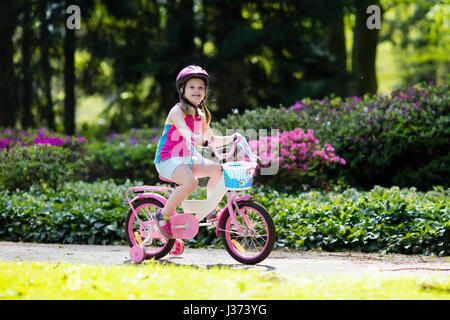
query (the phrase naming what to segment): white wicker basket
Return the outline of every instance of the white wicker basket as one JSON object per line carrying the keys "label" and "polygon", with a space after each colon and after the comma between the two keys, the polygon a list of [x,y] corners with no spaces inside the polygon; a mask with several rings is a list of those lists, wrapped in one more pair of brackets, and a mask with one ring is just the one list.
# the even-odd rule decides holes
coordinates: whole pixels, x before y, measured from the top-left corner
{"label": "white wicker basket", "polygon": [[223,171],[224,175],[225,187],[229,190],[245,190],[250,189],[252,184],[253,178],[255,174],[255,168],[257,167],[257,163],[253,162],[240,161],[236,162],[230,162],[222,164]]}

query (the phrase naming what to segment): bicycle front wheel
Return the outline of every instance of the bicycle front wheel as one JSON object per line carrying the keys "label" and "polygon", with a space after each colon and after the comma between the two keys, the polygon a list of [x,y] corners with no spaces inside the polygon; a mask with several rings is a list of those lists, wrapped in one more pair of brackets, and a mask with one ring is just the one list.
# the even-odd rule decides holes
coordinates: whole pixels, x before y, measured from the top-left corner
{"label": "bicycle front wheel", "polygon": [[[139,218],[138,220],[132,209],[129,209],[125,222],[125,234],[126,240],[129,246],[132,247],[143,242],[148,233],[147,225],[152,221],[152,212],[163,207],[163,204],[158,200],[151,198],[143,198],[133,203],[135,211]],[[160,239],[154,238],[151,244],[145,245],[146,259],[152,258],[159,259],[163,257],[169,253],[174,245],[176,239]]]}
{"label": "bicycle front wheel", "polygon": [[275,242],[276,234],[274,223],[267,209],[255,202],[251,201],[244,201],[237,203],[239,209],[236,215],[237,220],[243,231],[238,231],[227,210],[225,214],[221,228],[223,229],[222,238],[224,245],[229,254],[236,260],[245,264],[255,264],[261,262],[269,255],[273,248]]}

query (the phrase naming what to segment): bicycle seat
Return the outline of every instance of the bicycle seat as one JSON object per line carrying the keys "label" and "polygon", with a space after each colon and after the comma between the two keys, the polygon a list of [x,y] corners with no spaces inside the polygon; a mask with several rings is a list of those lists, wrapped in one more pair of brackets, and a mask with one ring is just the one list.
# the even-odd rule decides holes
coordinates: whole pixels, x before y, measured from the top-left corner
{"label": "bicycle seat", "polygon": [[176,183],[175,182],[165,178],[163,176],[159,175],[159,179],[165,182],[167,182],[171,184],[178,184]]}

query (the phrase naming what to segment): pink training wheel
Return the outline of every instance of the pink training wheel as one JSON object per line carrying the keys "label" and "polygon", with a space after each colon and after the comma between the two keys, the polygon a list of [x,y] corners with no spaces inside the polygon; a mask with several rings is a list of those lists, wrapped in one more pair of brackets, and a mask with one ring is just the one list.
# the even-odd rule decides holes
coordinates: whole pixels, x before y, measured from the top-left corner
{"label": "pink training wheel", "polygon": [[176,240],[174,246],[174,247],[170,253],[173,255],[177,256],[182,254],[184,251],[184,244],[182,240]]}
{"label": "pink training wheel", "polygon": [[138,245],[134,245],[130,250],[130,254],[131,260],[135,263],[140,263],[145,259],[146,253],[144,248],[142,248]]}

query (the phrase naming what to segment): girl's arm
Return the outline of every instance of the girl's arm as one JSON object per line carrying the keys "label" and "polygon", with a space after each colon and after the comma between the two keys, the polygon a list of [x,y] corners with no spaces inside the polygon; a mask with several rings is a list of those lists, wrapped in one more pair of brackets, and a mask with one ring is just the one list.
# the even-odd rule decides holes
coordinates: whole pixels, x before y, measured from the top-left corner
{"label": "girl's arm", "polygon": [[193,137],[196,144],[202,144],[203,140],[201,135],[195,135],[187,125],[184,119],[184,112],[178,107],[174,107],[169,113],[168,117],[168,121],[173,123],[182,136],[188,141],[190,141]]}

